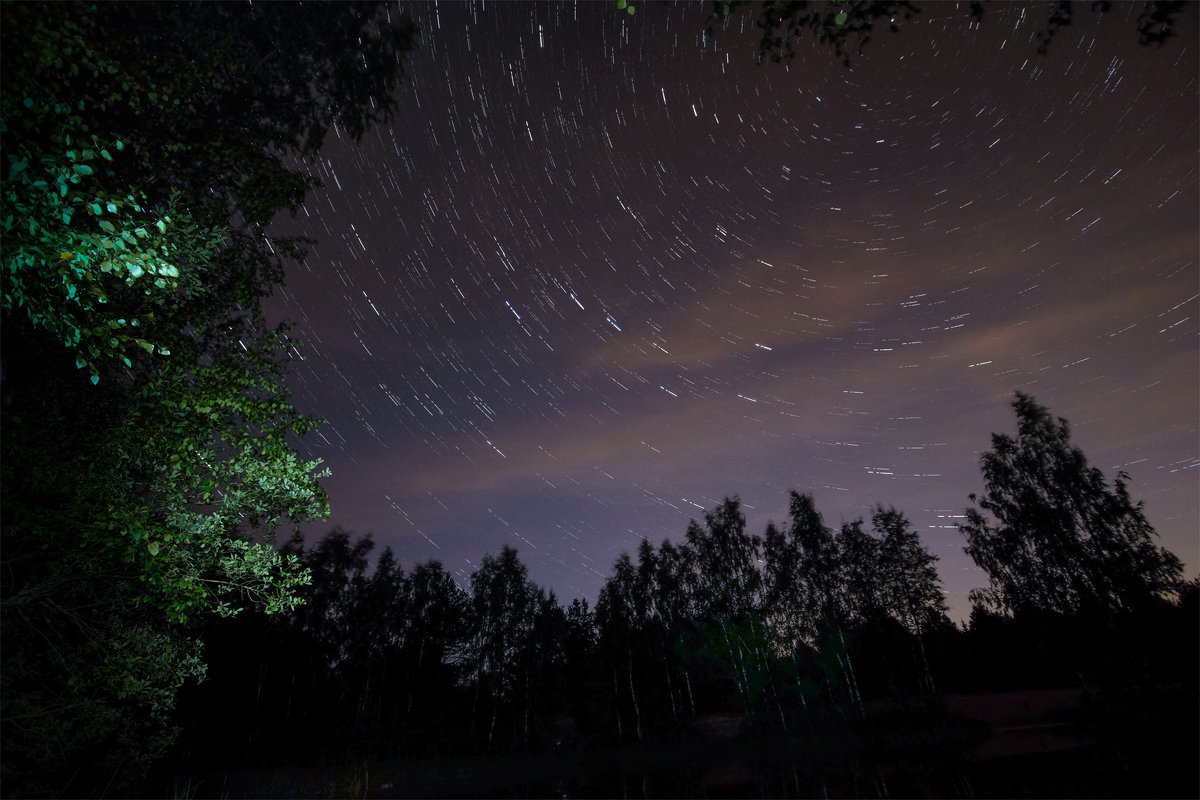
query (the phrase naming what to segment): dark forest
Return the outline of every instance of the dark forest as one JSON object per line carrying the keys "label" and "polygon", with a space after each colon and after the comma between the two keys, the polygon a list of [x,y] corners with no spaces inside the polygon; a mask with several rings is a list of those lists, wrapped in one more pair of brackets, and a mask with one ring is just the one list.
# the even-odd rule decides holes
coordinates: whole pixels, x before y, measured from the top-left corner
{"label": "dark forest", "polygon": [[[683,542],[644,543],[635,556],[618,559],[594,609],[579,599],[565,606],[531,582],[513,548],[483,559],[464,590],[435,560],[404,571],[389,550],[374,554],[370,537],[333,530],[312,547],[288,544],[314,576],[301,609],[288,619],[248,613],[205,631],[210,680],[183,692],[174,768],[201,797],[225,792],[389,796],[1013,796],[1027,792],[1065,796],[1187,796],[1194,788],[1197,582],[1179,586],[1175,601],[1138,593],[1064,610],[1024,602],[1010,615],[977,605],[968,624],[958,628],[945,617],[934,564],[899,511],[880,508],[867,526],[860,521],[830,532],[807,496],[792,493],[790,519],[758,536],[749,534],[734,498],[688,528]],[[1017,705],[1008,713],[1027,729],[1019,734],[974,709],[972,701]],[[1007,739],[1013,751],[980,760],[981,747]]]}

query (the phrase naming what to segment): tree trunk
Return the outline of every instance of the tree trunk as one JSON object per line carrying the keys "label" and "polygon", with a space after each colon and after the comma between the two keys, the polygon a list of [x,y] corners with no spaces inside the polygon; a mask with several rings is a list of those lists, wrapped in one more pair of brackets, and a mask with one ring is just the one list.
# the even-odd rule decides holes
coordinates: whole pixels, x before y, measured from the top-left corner
{"label": "tree trunk", "polygon": [[844,665],[845,667],[847,684],[860,715],[865,717],[865,708],[862,702],[853,668],[851,657],[848,650],[843,633],[839,626],[838,631],[838,635],[841,642],[845,659]]}
{"label": "tree trunk", "polygon": [[477,674],[476,685],[476,690],[473,697],[470,718],[470,731],[472,739],[476,733],[477,715],[480,697],[482,692],[483,681],[482,670]]}
{"label": "tree trunk", "polygon": [[632,700],[635,713],[635,729],[637,734],[638,742],[642,741],[642,735],[640,709],[637,699],[633,680],[632,663],[632,652],[627,650],[628,662],[628,677]]}
{"label": "tree trunk", "polygon": [[800,698],[802,708],[807,709],[807,703],[800,676],[799,668],[794,649],[790,657],[795,671],[797,692]]}
{"label": "tree trunk", "polygon": [[530,687],[529,672],[526,670],[525,679],[525,693],[524,726],[524,737],[527,747],[529,740],[529,728],[530,712],[532,701],[530,694]]}
{"label": "tree trunk", "polygon": [[618,740],[623,742],[623,726],[622,726],[619,700],[618,679],[616,669],[614,665],[613,672],[614,698],[614,710],[616,718],[618,730]]}
{"label": "tree trunk", "polygon": [[674,696],[673,682],[672,681],[669,660],[666,652],[664,648],[663,655],[663,661],[668,693],[670,699],[672,714],[672,721],[677,724],[678,722],[678,714],[676,700]]}
{"label": "tree trunk", "polygon": [[918,633],[917,636],[920,658],[926,690],[928,691],[930,697],[936,697],[936,687],[927,656],[923,641],[923,634]]}

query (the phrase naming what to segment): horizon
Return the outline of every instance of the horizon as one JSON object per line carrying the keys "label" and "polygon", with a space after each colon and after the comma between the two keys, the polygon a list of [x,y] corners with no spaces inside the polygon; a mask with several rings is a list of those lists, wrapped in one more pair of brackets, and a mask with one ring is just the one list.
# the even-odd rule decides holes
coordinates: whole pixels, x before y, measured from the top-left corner
{"label": "horizon", "polygon": [[405,565],[438,558],[461,584],[485,554],[514,545],[534,580],[563,600],[595,597],[620,552],[634,553],[640,539],[681,541],[687,524],[729,496],[740,495],[750,533],[785,517],[788,490],[813,494],[827,525],[835,530],[882,503],[905,513],[938,563],[953,620],[970,613],[966,594],[987,580],[965,555],[955,522],[983,486],[977,462],[995,434],[1015,430],[1010,398],[1020,389],[1072,424],[1073,441],[1111,481],[1123,469],[1149,520],[1192,577],[1198,568],[1198,333],[1197,158],[1196,13],[1184,13],[1184,34],[1158,48],[1138,45],[1131,5],[1080,17],[1039,57],[1034,38],[1043,21],[1019,6],[994,9],[976,26],[966,12],[933,5],[897,33],[876,35],[847,70],[829,49],[805,40],[792,64],[754,64],[758,39],[736,23],[709,40],[700,8],[648,6],[632,17],[602,5],[477,6],[406,6],[422,30],[394,121],[368,131],[359,147],[330,136],[318,165],[326,187],[311,192],[295,220],[276,220],[275,231],[310,234],[318,241],[267,305],[271,320],[290,318],[309,345],[289,382],[300,410],[330,420],[301,447],[330,466],[331,519],[304,527],[309,541],[336,526],[391,548]]}

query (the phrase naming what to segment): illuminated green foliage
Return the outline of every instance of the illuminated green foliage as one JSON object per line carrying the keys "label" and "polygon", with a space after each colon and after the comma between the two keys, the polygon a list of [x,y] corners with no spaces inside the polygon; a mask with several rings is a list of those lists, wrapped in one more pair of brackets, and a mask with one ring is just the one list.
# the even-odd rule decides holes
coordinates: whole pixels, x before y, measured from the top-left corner
{"label": "illuminated green foliage", "polygon": [[[299,242],[268,238],[263,227],[281,210],[296,208],[312,180],[285,158],[315,149],[335,121],[356,137],[391,110],[390,93],[413,32],[400,15],[391,26],[382,6],[345,5],[264,10],[191,4],[3,4],[0,105],[0,209],[3,351],[2,565],[3,784],[13,794],[87,795],[135,776],[172,741],[168,718],[180,685],[205,673],[196,623],[255,607],[270,613],[293,610],[310,573],[296,558],[273,547],[275,534],[328,514],[319,463],[299,457],[293,442],[317,425],[290,403],[284,369],[300,349],[283,328],[267,329],[259,303],[282,277],[283,259],[299,254]],[[279,46],[265,59],[255,37],[269,30]],[[345,45],[361,36],[368,64]]]}
{"label": "illuminated green foliage", "polygon": [[[169,349],[140,335],[138,317],[121,313],[120,293],[135,290],[151,299],[145,313],[150,315],[181,288],[181,271],[176,259],[174,236],[179,225],[190,230],[191,220],[185,213],[173,223],[170,213],[154,214],[141,191],[122,185],[118,174],[127,144],[120,136],[92,134],[83,117],[88,101],[68,97],[51,82],[31,78],[64,70],[71,76],[109,77],[117,68],[82,47],[80,26],[71,22],[56,31],[34,22],[36,37],[28,40],[24,63],[9,57],[5,70],[13,88],[0,99],[0,135],[5,139],[3,189],[0,195],[0,231],[4,236],[2,309],[5,314],[22,313],[74,352],[77,368],[87,368],[95,384],[106,362],[120,360],[131,367],[130,345],[166,356]],[[63,55],[76,57],[65,65]]]}

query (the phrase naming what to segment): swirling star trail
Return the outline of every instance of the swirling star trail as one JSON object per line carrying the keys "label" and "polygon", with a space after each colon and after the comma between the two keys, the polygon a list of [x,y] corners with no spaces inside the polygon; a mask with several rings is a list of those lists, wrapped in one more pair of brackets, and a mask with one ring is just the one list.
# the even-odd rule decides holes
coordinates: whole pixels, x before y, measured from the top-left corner
{"label": "swirling star trail", "polygon": [[643,5],[633,17],[608,5],[404,5],[423,30],[396,117],[356,145],[332,135],[315,167],[326,185],[276,228],[318,240],[269,305],[272,319],[293,318],[308,347],[291,380],[300,408],[330,421],[304,447],[331,467],[332,520],[306,529],[313,537],[336,524],[391,546],[406,565],[436,557],[462,581],[484,553],[514,545],[536,581],[565,599],[595,596],[617,555],[646,538],[681,540],[688,520],[736,492],[755,533],[786,514],[787,489],[810,491],[831,526],[866,515],[877,502],[904,510],[938,558],[953,615],[965,615],[967,591],[987,581],[965,556],[954,524],[982,483],[977,464],[993,433],[1016,428],[1008,401],[1019,388],[1071,421],[1076,442],[1109,477],[1124,469],[1163,541],[1195,573],[1197,565],[1198,367],[1197,15],[1187,11],[1181,36],[1158,48],[1138,45],[1132,5],[1102,16],[1082,12],[1041,57],[1035,51],[1043,10],[998,6],[977,25],[964,10],[933,3],[895,34],[879,33],[847,70],[828,49],[806,40],[791,64],[755,64],[756,33],[740,19],[708,38],[704,6]]}

